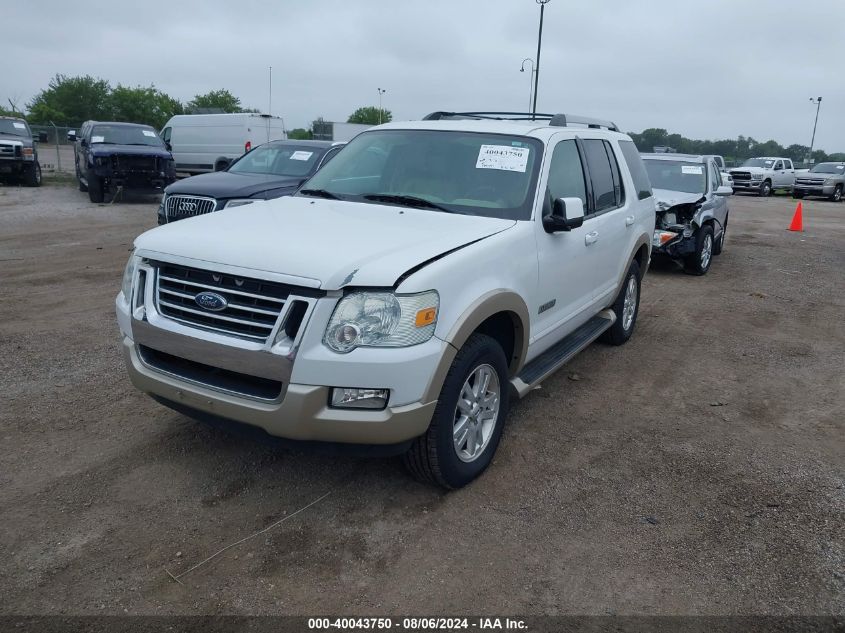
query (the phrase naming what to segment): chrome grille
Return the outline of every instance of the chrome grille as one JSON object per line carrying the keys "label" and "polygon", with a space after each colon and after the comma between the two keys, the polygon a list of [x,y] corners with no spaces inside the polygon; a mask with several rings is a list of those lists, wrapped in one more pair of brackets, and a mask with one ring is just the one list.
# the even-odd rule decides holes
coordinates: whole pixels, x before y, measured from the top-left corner
{"label": "chrome grille", "polygon": [[750,172],[729,172],[734,180],[751,180],[751,176]]}
{"label": "chrome grille", "polygon": [[[290,292],[288,287],[279,283],[215,272],[162,262],[155,263],[157,269],[156,306],[160,314],[174,320],[198,327],[250,340],[263,342],[267,340],[273,330]],[[219,311],[210,311],[200,306],[195,300],[196,296],[204,292],[212,292],[225,298],[227,306]]]}
{"label": "chrome grille", "polygon": [[796,184],[812,185],[816,186],[824,184],[824,179],[808,178],[796,178]]}
{"label": "chrome grille", "polygon": [[168,195],[165,201],[165,214],[168,221],[173,221],[208,213],[215,210],[217,203],[216,199],[212,198],[186,195]]}

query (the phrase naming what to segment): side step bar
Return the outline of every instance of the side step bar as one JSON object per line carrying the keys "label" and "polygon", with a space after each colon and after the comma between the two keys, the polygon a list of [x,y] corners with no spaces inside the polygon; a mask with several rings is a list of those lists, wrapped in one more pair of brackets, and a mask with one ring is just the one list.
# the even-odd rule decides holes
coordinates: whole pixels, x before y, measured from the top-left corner
{"label": "side step bar", "polygon": [[511,384],[521,399],[535,387],[564,365],[614,324],[616,316],[612,310],[606,309],[526,365],[522,370],[520,374],[511,380]]}

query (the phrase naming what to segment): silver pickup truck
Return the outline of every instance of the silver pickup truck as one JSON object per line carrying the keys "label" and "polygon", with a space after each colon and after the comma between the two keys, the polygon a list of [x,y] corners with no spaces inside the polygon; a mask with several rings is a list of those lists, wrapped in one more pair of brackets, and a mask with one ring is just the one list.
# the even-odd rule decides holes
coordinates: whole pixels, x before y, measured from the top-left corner
{"label": "silver pickup truck", "polygon": [[741,167],[729,170],[733,181],[733,187],[734,193],[741,192],[748,192],[755,193],[762,197],[767,197],[775,190],[782,189],[792,191],[795,179],[795,169],[791,159],[778,157],[761,157],[747,159]]}
{"label": "silver pickup truck", "polygon": [[839,202],[842,198],[845,187],[845,162],[827,162],[816,165],[808,172],[799,174],[796,179],[792,197],[799,199],[809,196],[817,196],[826,197],[835,202]]}

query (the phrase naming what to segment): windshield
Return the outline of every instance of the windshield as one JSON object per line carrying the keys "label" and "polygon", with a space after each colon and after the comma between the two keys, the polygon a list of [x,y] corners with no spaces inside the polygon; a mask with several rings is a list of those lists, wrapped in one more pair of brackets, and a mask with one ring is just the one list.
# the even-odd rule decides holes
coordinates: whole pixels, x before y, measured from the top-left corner
{"label": "windshield", "polygon": [[841,174],[845,173],[845,163],[822,163],[813,167],[810,171],[812,173],[822,173]]}
{"label": "windshield", "polygon": [[326,149],[304,146],[296,146],[267,144],[256,148],[242,157],[226,171],[233,173],[244,173],[298,177],[307,176],[315,168]]}
{"label": "windshield", "polygon": [[0,134],[16,136],[20,136],[26,138],[30,138],[30,133],[26,123],[25,122],[8,119],[0,119]]}
{"label": "windshield", "polygon": [[522,220],[530,219],[543,146],[539,140],[526,137],[481,133],[432,130],[378,130],[360,134],[303,186],[299,195],[317,195],[373,204],[394,204],[429,209],[433,211]]}
{"label": "windshield", "polygon": [[102,124],[94,126],[91,132],[90,144],[103,143],[126,145],[143,145],[148,146],[163,147],[163,142],[152,128],[118,125],[105,125]]}
{"label": "windshield", "polygon": [[745,161],[742,166],[745,167],[749,167],[770,168],[774,165],[775,161],[774,159],[752,158]]}
{"label": "windshield", "polygon": [[643,159],[653,188],[696,194],[703,194],[706,189],[706,165],[699,163],[676,161]]}

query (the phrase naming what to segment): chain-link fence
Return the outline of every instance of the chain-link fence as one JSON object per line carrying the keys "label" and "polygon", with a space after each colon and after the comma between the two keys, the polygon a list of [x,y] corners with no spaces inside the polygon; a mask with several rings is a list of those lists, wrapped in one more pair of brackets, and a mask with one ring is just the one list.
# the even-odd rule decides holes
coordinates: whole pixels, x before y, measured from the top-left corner
{"label": "chain-link fence", "polygon": [[42,143],[48,143],[52,145],[66,145],[71,144],[67,139],[68,132],[74,130],[78,130],[80,126],[71,126],[65,125],[59,126],[30,124],[33,136],[37,140]]}

